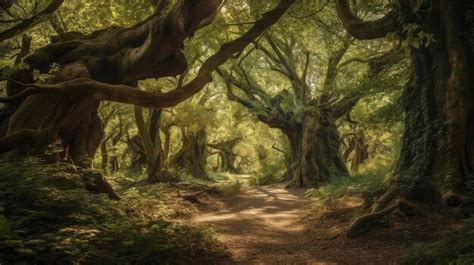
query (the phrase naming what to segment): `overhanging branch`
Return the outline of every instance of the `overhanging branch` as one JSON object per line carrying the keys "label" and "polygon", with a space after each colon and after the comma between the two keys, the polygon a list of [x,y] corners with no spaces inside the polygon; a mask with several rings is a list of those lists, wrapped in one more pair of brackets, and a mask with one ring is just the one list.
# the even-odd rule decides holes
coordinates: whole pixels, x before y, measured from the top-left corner
{"label": "overhanging branch", "polygon": [[353,12],[350,6],[350,0],[336,0],[336,10],[339,17],[345,29],[354,37],[361,40],[365,40],[372,39],[381,38],[385,37],[388,33],[398,31],[399,27],[397,20],[397,14],[395,11],[391,11],[381,18],[376,20],[370,21],[364,21],[357,17]]}
{"label": "overhanging branch", "polygon": [[147,108],[163,108],[172,107],[185,100],[197,93],[207,84],[212,81],[212,72],[235,54],[241,51],[250,43],[266,31],[266,29],[276,23],[287,10],[296,0],[281,0],[279,4],[272,10],[266,13],[244,34],[240,37],[221,46],[218,52],[213,55],[205,61],[199,70],[198,75],[191,81],[180,89],[165,93],[153,93],[139,90],[133,87],[125,85],[114,85],[97,81],[87,78],[80,78],[55,84],[20,84],[26,88],[20,93],[12,97],[0,99],[0,102],[8,102],[18,100],[34,94],[45,93],[61,94],[73,100],[81,100],[88,99],[112,101],[134,105]]}
{"label": "overhanging branch", "polygon": [[60,7],[64,0],[53,0],[45,9],[37,14],[30,18],[26,19],[12,27],[0,33],[0,41],[4,41],[13,37],[21,33],[38,24],[44,20],[47,16],[53,13]]}

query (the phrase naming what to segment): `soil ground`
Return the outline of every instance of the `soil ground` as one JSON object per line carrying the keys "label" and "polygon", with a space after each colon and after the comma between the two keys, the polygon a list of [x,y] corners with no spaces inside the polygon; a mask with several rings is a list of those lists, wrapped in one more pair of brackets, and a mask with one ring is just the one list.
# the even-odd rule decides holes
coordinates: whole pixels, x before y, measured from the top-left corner
{"label": "soil ground", "polygon": [[375,229],[353,241],[344,236],[344,230],[349,223],[354,211],[358,210],[360,203],[349,200],[332,205],[329,210],[317,209],[309,198],[304,196],[305,190],[286,189],[281,184],[262,187],[257,187],[217,201],[208,197],[203,199],[202,212],[191,221],[207,226],[212,225],[216,230],[218,239],[226,245],[237,264],[394,264],[397,257],[417,242],[429,242],[437,239],[440,231],[453,224],[434,217],[414,220],[404,217],[390,218],[385,226]]}

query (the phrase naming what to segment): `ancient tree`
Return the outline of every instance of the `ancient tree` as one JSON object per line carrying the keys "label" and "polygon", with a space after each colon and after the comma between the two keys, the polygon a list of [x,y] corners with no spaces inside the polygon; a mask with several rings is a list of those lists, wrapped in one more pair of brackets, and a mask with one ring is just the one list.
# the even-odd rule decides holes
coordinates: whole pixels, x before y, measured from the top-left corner
{"label": "ancient tree", "polygon": [[234,149],[241,141],[243,137],[236,137],[229,139],[218,142],[213,143],[209,143],[208,146],[217,151],[214,153],[218,155],[218,164],[217,169],[223,172],[228,172],[237,174],[241,172],[235,164],[237,156]]}
{"label": "ancient tree", "polygon": [[[154,14],[143,21],[127,28],[114,26],[85,35],[77,33],[60,35],[57,41],[39,49],[24,59],[29,68],[18,71],[8,78],[7,90],[8,97],[0,100],[6,104],[0,114],[0,150],[6,157],[13,157],[21,154],[42,153],[50,143],[60,143],[65,151],[58,155],[62,158],[68,157],[76,163],[86,166],[101,143],[103,131],[103,124],[96,111],[101,101],[113,101],[148,108],[165,108],[174,106],[198,92],[212,80],[212,72],[229,58],[242,50],[270,26],[277,22],[294,1],[282,1],[272,10],[266,13],[246,32],[240,37],[221,46],[220,50],[205,61],[194,78],[180,89],[164,93],[154,93],[136,89],[137,82],[141,79],[180,75],[187,67],[186,59],[182,51],[184,39],[194,36],[195,31],[211,22],[221,4],[220,0],[195,1],[190,0],[181,0],[176,2],[160,1]],[[59,70],[46,82],[36,82],[33,78],[33,70],[38,70],[42,73],[48,73],[53,62],[59,66]]]}
{"label": "ancient tree", "polygon": [[[333,51],[328,61],[323,86],[320,93],[316,93],[315,80],[310,80],[311,70],[311,53],[302,51],[293,38],[278,39],[267,33],[264,39],[255,44],[255,51],[261,54],[271,70],[284,78],[290,85],[291,89],[282,89],[276,94],[272,94],[256,80],[255,76],[251,72],[251,67],[243,62],[235,63],[230,71],[220,70],[220,74],[227,84],[227,94],[229,99],[239,103],[248,109],[262,122],[273,128],[280,129],[286,137],[290,148],[286,151],[287,163],[287,171],[284,177],[290,184],[298,187],[309,186],[326,182],[334,178],[348,176],[348,171],[340,153],[340,146],[341,142],[335,121],[347,115],[361,98],[370,92],[361,92],[359,88],[344,96],[339,95],[334,89],[334,84],[338,74],[343,67],[355,62],[369,63],[369,69],[368,78],[374,78],[383,70],[384,66],[394,61],[393,52],[372,58],[353,58],[346,61],[342,60],[353,41],[351,37],[345,37],[339,48]],[[374,65],[380,66],[375,70]]]}
{"label": "ancient tree", "polygon": [[345,162],[350,165],[351,170],[357,171],[360,165],[364,163],[369,157],[369,148],[368,144],[366,140],[365,132],[361,129],[357,129],[354,123],[351,132],[346,134],[342,136],[342,142],[344,146],[343,158]]}
{"label": "ancient tree", "polygon": [[201,179],[208,179],[208,175],[206,170],[207,156],[207,152],[206,148],[207,144],[207,135],[205,127],[201,126],[197,126],[195,127],[181,127],[182,145],[180,149],[170,160],[170,166],[174,167],[178,169],[182,169],[186,170],[189,174],[196,178]]}
{"label": "ancient tree", "polygon": [[473,83],[474,21],[474,2],[467,0],[453,1],[443,0],[418,1],[416,6],[410,1],[398,1],[396,8],[378,20],[364,22],[353,13],[349,0],[337,0],[337,11],[342,23],[349,33],[359,39],[371,39],[384,37],[390,33],[407,42],[411,46],[412,72],[403,96],[405,116],[405,130],[399,157],[390,183],[385,194],[374,203],[368,214],[357,218],[348,230],[347,235],[354,238],[370,228],[370,222],[396,209],[407,210],[411,202],[421,202],[433,205],[441,205],[442,201],[441,193],[442,189],[454,191],[461,195],[474,191],[474,115],[473,111],[474,95]]}

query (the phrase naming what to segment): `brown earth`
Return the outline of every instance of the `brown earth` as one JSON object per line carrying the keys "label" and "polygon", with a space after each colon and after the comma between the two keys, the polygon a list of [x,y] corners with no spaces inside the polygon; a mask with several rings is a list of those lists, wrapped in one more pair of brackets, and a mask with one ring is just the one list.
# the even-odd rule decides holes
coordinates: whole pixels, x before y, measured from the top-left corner
{"label": "brown earth", "polygon": [[272,186],[258,187],[218,201],[208,198],[203,200],[202,214],[197,215],[192,221],[205,226],[212,225],[216,230],[218,239],[226,245],[237,264],[394,264],[397,257],[417,242],[428,242],[436,240],[440,231],[452,224],[436,217],[425,218],[421,217],[414,220],[395,216],[389,219],[386,225],[372,231],[355,240],[347,239],[344,235],[344,228],[348,225],[353,214],[360,207],[360,203],[349,200],[332,205],[329,210],[322,210],[321,206],[315,207],[313,202],[304,195],[306,190],[285,189],[281,184]]}

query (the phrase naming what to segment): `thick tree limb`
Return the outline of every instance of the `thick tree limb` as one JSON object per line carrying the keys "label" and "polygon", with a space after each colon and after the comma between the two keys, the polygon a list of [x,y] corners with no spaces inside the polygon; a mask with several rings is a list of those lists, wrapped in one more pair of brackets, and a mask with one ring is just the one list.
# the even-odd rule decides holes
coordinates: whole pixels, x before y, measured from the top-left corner
{"label": "thick tree limb", "polygon": [[0,99],[0,102],[8,102],[22,99],[30,95],[41,93],[46,93],[61,94],[73,100],[81,100],[86,99],[103,100],[131,104],[142,107],[149,108],[163,108],[172,107],[185,100],[197,93],[207,84],[212,81],[212,72],[236,53],[241,51],[251,42],[265,32],[266,29],[277,22],[286,11],[296,0],[281,0],[279,4],[272,10],[266,13],[244,34],[240,37],[232,41],[221,46],[218,52],[206,60],[199,70],[198,74],[195,78],[180,89],[165,93],[154,93],[138,90],[133,87],[125,85],[115,85],[101,82],[86,78],[79,78],[64,82],[50,85],[46,84],[42,85],[36,84],[27,85],[21,84],[27,88],[20,93],[12,97]]}
{"label": "thick tree limb", "polygon": [[57,10],[65,0],[52,0],[50,4],[42,11],[32,17],[22,21],[11,28],[4,31],[0,33],[0,41],[4,41],[13,37],[17,35],[42,22],[45,17],[51,14]]}
{"label": "thick tree limb", "polygon": [[22,40],[21,49],[19,53],[16,57],[14,64],[17,65],[18,65],[21,61],[30,51],[32,38],[29,35],[25,34],[22,36]]}
{"label": "thick tree limb", "polygon": [[347,114],[354,108],[358,101],[366,95],[365,93],[356,93],[347,96],[337,102],[333,104],[331,104],[332,114],[335,119],[338,119],[342,117]]}
{"label": "thick tree limb", "polygon": [[341,21],[345,29],[354,37],[361,40],[365,40],[372,39],[381,38],[385,37],[388,33],[398,31],[400,28],[397,22],[397,14],[395,11],[391,11],[383,17],[379,19],[372,21],[364,21],[357,17],[353,12],[350,6],[350,0],[337,0],[336,5],[337,14]]}

